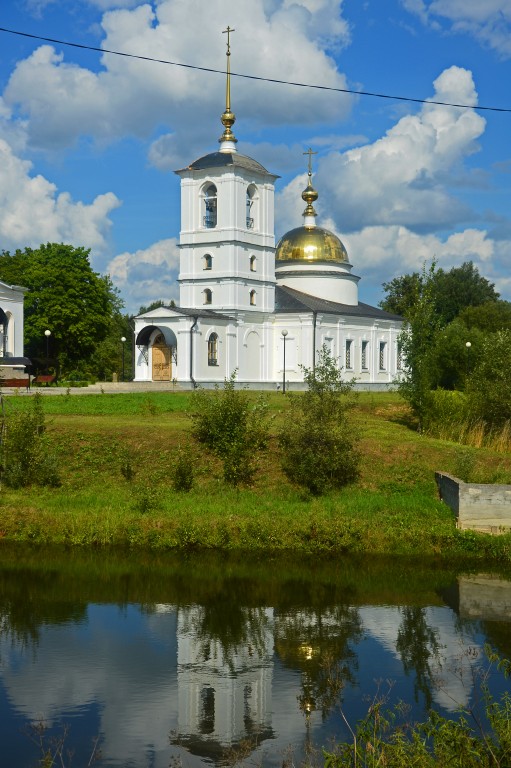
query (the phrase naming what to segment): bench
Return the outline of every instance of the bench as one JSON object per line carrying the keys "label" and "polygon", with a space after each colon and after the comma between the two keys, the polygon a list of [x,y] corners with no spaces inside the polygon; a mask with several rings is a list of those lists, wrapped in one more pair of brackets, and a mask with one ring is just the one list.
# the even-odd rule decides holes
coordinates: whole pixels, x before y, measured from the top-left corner
{"label": "bench", "polygon": [[40,374],[35,377],[32,382],[34,384],[43,384],[48,385],[54,382],[56,377],[53,375],[46,374],[44,375]]}
{"label": "bench", "polygon": [[24,387],[28,390],[30,387],[30,378],[22,379],[18,379],[14,378],[12,379],[0,379],[0,387],[7,387],[20,388]]}

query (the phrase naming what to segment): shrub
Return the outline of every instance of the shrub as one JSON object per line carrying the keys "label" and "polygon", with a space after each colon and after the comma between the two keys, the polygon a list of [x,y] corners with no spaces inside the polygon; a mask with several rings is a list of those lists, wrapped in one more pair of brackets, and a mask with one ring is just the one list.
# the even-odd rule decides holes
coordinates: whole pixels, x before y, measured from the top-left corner
{"label": "shrub", "polygon": [[351,397],[353,384],[342,381],[341,371],[324,345],[319,354],[315,369],[302,368],[308,389],[302,396],[290,395],[290,416],[279,435],[279,444],[282,451],[282,468],[291,481],[306,488],[314,495],[319,495],[352,482],[357,478],[360,456],[355,446],[354,430],[348,418],[348,413],[353,401]]}
{"label": "shrub", "polygon": [[180,492],[188,492],[192,489],[195,475],[192,453],[186,449],[179,449],[173,466],[172,481],[173,490]]}
{"label": "shrub", "polygon": [[262,394],[254,401],[245,390],[235,388],[236,370],[230,378],[225,380],[223,388],[216,387],[213,391],[198,389],[192,394],[191,412],[193,437],[219,457],[223,463],[224,480],[234,486],[251,481],[255,472],[257,454],[266,447],[268,439],[268,401]]}
{"label": "shrub", "polygon": [[1,467],[3,480],[8,487],[19,488],[33,484],[43,486],[57,487],[61,484],[58,469],[57,460],[45,432],[45,421],[41,394],[37,393],[32,397],[29,409],[13,413],[5,418],[5,428],[1,448]]}

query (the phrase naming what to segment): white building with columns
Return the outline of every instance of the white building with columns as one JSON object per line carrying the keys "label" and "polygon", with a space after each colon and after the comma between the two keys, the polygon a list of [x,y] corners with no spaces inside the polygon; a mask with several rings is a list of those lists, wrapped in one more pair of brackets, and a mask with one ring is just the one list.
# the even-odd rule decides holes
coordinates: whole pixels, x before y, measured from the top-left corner
{"label": "white building with columns", "polygon": [[336,234],[317,226],[314,205],[318,195],[312,184],[311,153],[310,149],[308,185],[301,196],[306,204],[303,225],[285,234],[275,248],[274,221],[274,186],[278,176],[265,169],[259,162],[238,152],[232,127],[236,119],[230,108],[229,44],[227,59],[227,104],[221,119],[224,126],[218,151],[207,154],[175,173],[181,177],[181,208],[179,306],[151,310],[135,319],[135,381],[176,381],[184,387],[209,386],[222,382],[236,370],[238,383],[259,389],[281,386],[299,387],[303,382],[302,366],[313,369],[318,351],[325,344],[350,379],[355,378],[360,388],[386,388],[393,383],[400,366],[397,342],[403,319],[358,301],[358,276],[354,275],[346,248]]}

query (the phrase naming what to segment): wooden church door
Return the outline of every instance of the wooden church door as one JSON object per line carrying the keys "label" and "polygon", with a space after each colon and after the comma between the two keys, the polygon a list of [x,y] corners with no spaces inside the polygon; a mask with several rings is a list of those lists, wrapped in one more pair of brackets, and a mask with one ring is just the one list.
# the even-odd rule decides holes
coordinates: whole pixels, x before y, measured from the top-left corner
{"label": "wooden church door", "polygon": [[152,349],[152,381],[170,381],[172,377],[172,365],[171,350],[165,343],[164,337],[161,333],[155,340]]}

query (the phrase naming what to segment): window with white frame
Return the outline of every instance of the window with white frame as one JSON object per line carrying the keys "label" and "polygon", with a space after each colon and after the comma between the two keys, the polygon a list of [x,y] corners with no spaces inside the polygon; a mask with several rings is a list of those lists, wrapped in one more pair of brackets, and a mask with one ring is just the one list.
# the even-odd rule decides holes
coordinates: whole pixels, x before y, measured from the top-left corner
{"label": "window with white frame", "polygon": [[203,269],[206,270],[211,270],[212,268],[212,256],[209,254],[205,254],[203,257]]}
{"label": "window with white frame", "polygon": [[383,341],[379,341],[379,370],[382,371],[386,370],[387,366],[387,343]]}
{"label": "window with white frame", "polygon": [[397,370],[400,371],[402,370],[402,347],[400,343],[398,341],[397,346]]}
{"label": "window with white frame", "polygon": [[257,271],[257,262],[255,254],[250,257],[250,271],[254,272]]}
{"label": "window with white frame", "polygon": [[368,359],[369,343],[367,340],[363,340],[361,344],[361,370],[368,370],[369,366],[368,363]]}
{"label": "window with white frame", "polygon": [[211,290],[206,288],[203,292],[203,303],[206,304],[211,304],[212,302],[212,292]]}
{"label": "window with white frame", "polygon": [[214,332],[209,335],[208,341],[208,366],[218,366],[218,335]]}
{"label": "window with white frame", "polygon": [[251,306],[255,306],[256,304],[256,292],[255,290],[251,290],[250,293],[250,304]]}
{"label": "window with white frame", "polygon": [[352,347],[353,343],[352,340],[346,340],[345,345],[345,369],[352,369]]}

